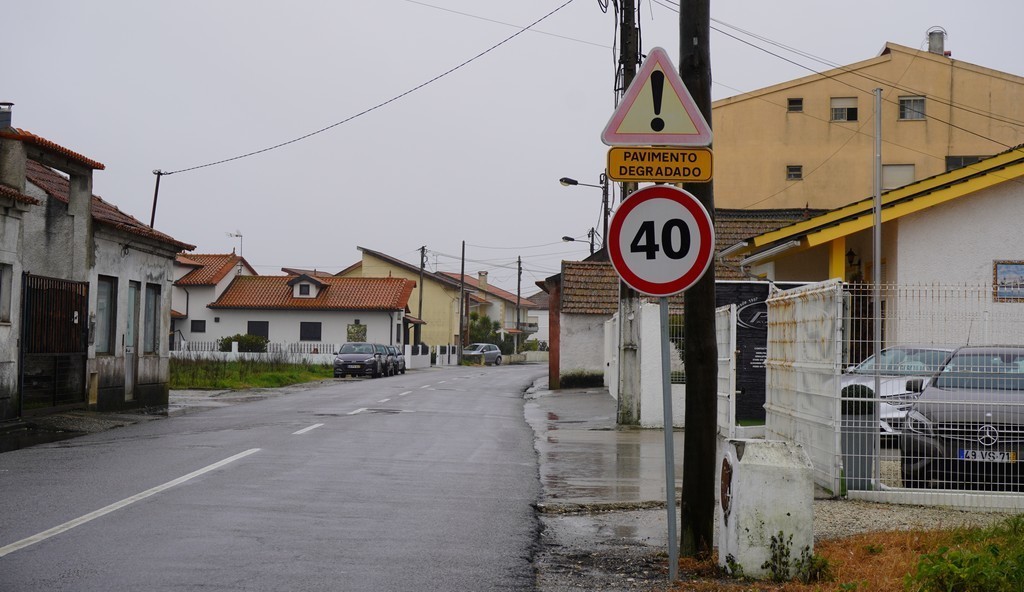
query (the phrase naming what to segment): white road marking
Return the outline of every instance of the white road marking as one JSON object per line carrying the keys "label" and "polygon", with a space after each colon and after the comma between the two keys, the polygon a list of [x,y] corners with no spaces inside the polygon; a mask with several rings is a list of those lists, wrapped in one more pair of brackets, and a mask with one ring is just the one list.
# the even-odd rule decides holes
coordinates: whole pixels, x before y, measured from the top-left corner
{"label": "white road marking", "polygon": [[379,403],[383,403],[387,402],[391,400],[390,398],[386,398],[378,401]]}
{"label": "white road marking", "polygon": [[326,424],[321,423],[317,423],[292,433],[292,435],[299,435],[304,434],[322,426]]}
{"label": "white road marking", "polygon": [[348,413],[347,415],[355,415],[367,410],[367,408],[360,408],[358,409]]}
{"label": "white road marking", "polygon": [[68,531],[76,527],[179,485],[204,474],[212,471],[259,451],[259,448],[253,448],[207,466],[203,468],[163,484],[142,492],[100,509],[84,515],[45,531],[0,548],[0,557],[32,545]]}
{"label": "white road marking", "polygon": [[404,396],[408,395],[412,393],[412,391],[407,391],[402,393],[401,393],[397,396]]}
{"label": "white road marking", "polygon": [[433,385],[424,385],[419,388],[423,389],[429,388]]}

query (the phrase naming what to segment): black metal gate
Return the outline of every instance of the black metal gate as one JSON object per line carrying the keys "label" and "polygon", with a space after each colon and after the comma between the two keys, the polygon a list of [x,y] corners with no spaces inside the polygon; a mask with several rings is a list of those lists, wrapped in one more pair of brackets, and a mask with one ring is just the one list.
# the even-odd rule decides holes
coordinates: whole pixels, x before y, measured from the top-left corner
{"label": "black metal gate", "polygon": [[82,406],[86,399],[86,369],[88,338],[88,283],[23,274],[21,359],[19,382],[22,414],[53,412],[56,408]]}

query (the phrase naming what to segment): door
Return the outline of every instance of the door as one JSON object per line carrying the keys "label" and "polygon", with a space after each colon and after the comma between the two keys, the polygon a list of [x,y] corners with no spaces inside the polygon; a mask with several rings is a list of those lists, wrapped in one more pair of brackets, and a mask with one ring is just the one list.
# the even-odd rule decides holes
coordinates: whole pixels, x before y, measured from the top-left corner
{"label": "door", "polygon": [[139,282],[131,281],[129,285],[127,316],[127,326],[124,339],[125,379],[125,401],[134,400],[134,387],[137,381],[138,358],[137,354],[138,342],[138,324],[140,308],[140,295],[141,287]]}

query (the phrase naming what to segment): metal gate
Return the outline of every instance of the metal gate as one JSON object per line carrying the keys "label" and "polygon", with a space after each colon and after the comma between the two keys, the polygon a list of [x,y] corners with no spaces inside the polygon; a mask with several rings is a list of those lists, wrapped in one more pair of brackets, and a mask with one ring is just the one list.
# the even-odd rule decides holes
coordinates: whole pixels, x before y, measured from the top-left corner
{"label": "metal gate", "polygon": [[21,358],[20,362],[19,385],[22,414],[45,413],[59,408],[79,406],[86,400],[86,370],[88,339],[88,283],[32,275],[25,273],[23,277]]}

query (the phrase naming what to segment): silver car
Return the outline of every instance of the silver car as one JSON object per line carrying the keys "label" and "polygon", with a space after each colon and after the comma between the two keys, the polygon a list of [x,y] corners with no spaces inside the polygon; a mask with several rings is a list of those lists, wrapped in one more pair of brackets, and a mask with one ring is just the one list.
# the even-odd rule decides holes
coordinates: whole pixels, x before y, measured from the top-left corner
{"label": "silver car", "polygon": [[867,396],[872,397],[875,386],[875,373],[878,372],[880,379],[879,407],[880,427],[883,436],[895,439],[902,430],[907,410],[920,391],[914,392],[908,388],[908,382],[918,378],[925,382],[941,368],[955,350],[953,346],[907,345],[890,347],[882,350],[879,364],[876,371],[875,355],[870,356],[857,365],[850,368],[841,378],[841,389],[846,389],[855,385],[862,385],[868,388]]}
{"label": "silver car", "polygon": [[482,362],[487,365],[500,365],[502,361],[502,357],[500,349],[495,344],[479,343],[473,343],[463,349],[463,358],[470,361],[477,360],[482,358]]}
{"label": "silver car", "polygon": [[970,347],[959,348],[928,385],[924,386],[908,413],[905,429],[901,438],[901,475],[905,487],[935,487],[1021,490],[1021,472],[1019,461],[1024,447],[1024,346]]}

